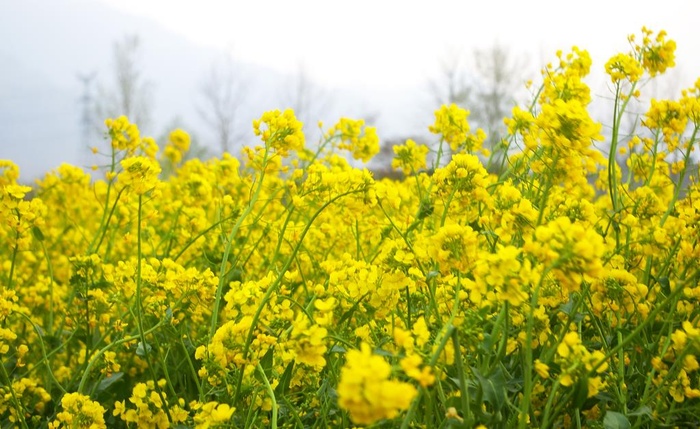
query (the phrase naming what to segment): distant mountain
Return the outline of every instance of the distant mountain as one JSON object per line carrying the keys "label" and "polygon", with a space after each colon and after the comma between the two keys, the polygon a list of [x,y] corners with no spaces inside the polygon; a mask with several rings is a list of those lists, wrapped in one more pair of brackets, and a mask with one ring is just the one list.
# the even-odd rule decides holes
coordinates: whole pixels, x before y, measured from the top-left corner
{"label": "distant mountain", "polygon": [[[200,46],[148,19],[113,10],[100,2],[85,0],[5,0],[0,18],[0,59],[2,66],[0,73],[0,159],[11,159],[21,167],[22,182],[30,182],[64,162],[87,166],[95,162],[87,147],[102,144],[99,135],[86,142],[81,127],[81,99],[83,87],[77,76],[96,73],[96,81],[109,87],[113,80],[112,70],[113,44],[128,35],[138,35],[141,41],[141,68],[145,79],[153,84],[153,122],[150,128],[142,128],[142,134],[158,137],[163,136],[171,124],[177,124],[198,137],[200,142],[217,154],[214,137],[197,112],[203,102],[199,89],[213,62],[224,54],[212,48]],[[426,127],[405,113],[406,106],[417,105],[416,89],[382,91],[357,88],[336,88],[326,91],[334,100],[320,115],[328,125],[342,115],[354,116],[373,115],[381,137],[399,129],[411,135]],[[251,77],[251,89],[240,121],[248,130],[253,119],[267,109],[287,107],[280,104],[280,95],[292,77],[266,68],[249,64],[239,64],[244,74]],[[311,135],[316,128],[315,120],[306,126]]]}
{"label": "distant mountain", "polygon": [[[25,0],[4,2],[0,22],[0,36],[4,42],[0,47],[0,57],[3,67],[0,77],[0,158],[11,159],[20,166],[23,181],[30,181],[64,162],[89,165],[93,162],[86,147],[101,142],[85,142],[80,124],[82,87],[77,75],[96,73],[97,80],[108,87],[113,79],[111,67],[113,43],[128,35],[137,34],[142,42],[142,69],[145,79],[153,84],[153,129],[141,129],[144,134],[158,136],[164,133],[164,127],[176,118],[185,118],[178,122],[200,129],[203,125],[196,110],[198,88],[213,59],[221,55],[215,50],[195,45],[184,38],[160,27],[150,20],[115,11],[98,2],[82,0]],[[255,70],[254,75],[268,79],[280,80],[280,76],[267,70]]]}

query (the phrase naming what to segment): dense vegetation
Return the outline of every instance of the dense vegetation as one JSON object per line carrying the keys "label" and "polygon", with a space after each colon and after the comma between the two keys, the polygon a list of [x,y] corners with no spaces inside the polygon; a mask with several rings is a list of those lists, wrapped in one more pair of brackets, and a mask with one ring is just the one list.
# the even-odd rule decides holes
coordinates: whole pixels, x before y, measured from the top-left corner
{"label": "dense vegetation", "polygon": [[[482,147],[486,133],[469,129],[468,111],[451,104],[435,111],[435,149],[409,141],[394,148],[393,168],[404,173],[401,180],[375,179],[369,170],[351,167],[344,154],[365,162],[380,150],[375,129],[343,117],[312,149],[292,111],[269,111],[252,125],[260,144],[246,148],[241,156],[182,161],[190,143],[187,133],[175,129],[162,150],[125,117],[106,120],[110,144],[101,181],[76,166],[62,165],[31,187],[20,186],[17,166],[0,160],[0,426],[7,427],[93,428],[110,427],[417,427],[695,427],[700,424],[699,328],[700,190],[693,151],[700,125],[700,81],[675,100],[652,100],[635,135],[621,138],[620,124],[629,100],[639,96],[644,83],[674,65],[675,42],[643,28],[640,41],[630,36],[631,52],[614,56],[605,66],[614,92],[610,136],[589,116],[590,90],[583,80],[592,66],[588,52],[575,48],[545,68],[530,107],[514,108],[501,144],[490,153]],[[624,175],[617,158],[625,155]]]}

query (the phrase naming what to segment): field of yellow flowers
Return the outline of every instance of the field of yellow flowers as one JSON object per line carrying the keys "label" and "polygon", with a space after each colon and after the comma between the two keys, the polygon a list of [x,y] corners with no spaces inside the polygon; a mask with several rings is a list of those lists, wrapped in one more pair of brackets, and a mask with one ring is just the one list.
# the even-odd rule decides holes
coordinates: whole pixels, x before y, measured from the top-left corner
{"label": "field of yellow flowers", "polygon": [[700,192],[694,148],[700,127],[700,80],[674,100],[652,100],[634,136],[622,136],[620,125],[629,101],[639,96],[644,84],[674,65],[674,41],[644,28],[640,38],[630,37],[630,52],[612,57],[605,65],[614,94],[609,138],[589,115],[590,89],[583,81],[592,65],[588,52],[574,48],[546,67],[531,106],[513,109],[506,135],[491,157],[483,147],[485,132],[470,129],[467,111],[454,105],[440,107],[430,128],[438,145],[434,150],[409,140],[394,149],[393,168],[403,172],[403,180],[377,179],[367,170],[350,166],[346,154],[366,162],[380,150],[376,130],[360,121],[342,118],[312,151],[292,111],[269,111],[252,125],[260,144],[246,148],[240,157],[182,161],[190,143],[186,132],[176,129],[162,149],[124,117],[106,120],[110,147],[100,181],[75,166],[62,165],[30,187],[20,185],[18,168],[9,160],[0,161],[0,427],[97,428],[331,427],[438,428],[588,427],[593,428],[699,427],[700,423],[700,228]]}

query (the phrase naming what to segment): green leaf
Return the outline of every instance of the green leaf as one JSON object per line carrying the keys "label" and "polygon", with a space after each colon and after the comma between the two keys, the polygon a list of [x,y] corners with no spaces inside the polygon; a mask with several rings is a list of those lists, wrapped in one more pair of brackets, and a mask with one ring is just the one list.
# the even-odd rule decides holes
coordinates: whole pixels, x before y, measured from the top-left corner
{"label": "green leaf", "polygon": [[426,280],[430,280],[439,276],[441,272],[437,271],[434,270],[429,272],[428,273],[426,276]]}
{"label": "green leaf", "polygon": [[100,382],[97,388],[97,392],[101,392],[106,390],[116,382],[122,379],[124,374],[123,372],[117,372],[108,377],[107,377],[100,381]]}
{"label": "green leaf", "polygon": [[379,348],[375,348],[373,351],[374,354],[386,357],[392,357],[394,356],[393,353],[389,352]]}
{"label": "green leaf", "polygon": [[506,381],[502,370],[499,366],[488,378],[484,377],[479,371],[474,368],[471,369],[477,378],[483,394],[483,402],[489,402],[494,408],[496,412],[502,410],[506,402]]}
{"label": "green leaf", "polygon": [[274,348],[269,348],[267,352],[265,354],[260,361],[261,366],[265,372],[266,376],[270,377],[271,375],[271,370],[273,366],[273,360]]}
{"label": "green leaf", "polygon": [[648,405],[647,407],[646,405],[639,408],[638,409],[628,413],[628,416],[644,416],[651,417],[652,415],[652,410]]}
{"label": "green leaf", "polygon": [[589,380],[587,375],[582,375],[574,385],[574,392],[573,396],[572,401],[573,408],[577,409],[581,409],[588,397],[588,384]]}
{"label": "green leaf", "polygon": [[35,226],[33,226],[32,229],[32,233],[35,239],[36,239],[41,242],[43,242],[45,238],[39,227]]}
{"label": "green leaf", "polygon": [[346,353],[347,351],[345,347],[335,344],[331,347],[330,352],[331,353]]}
{"label": "green leaf", "polygon": [[[274,349],[270,348],[260,360],[260,366],[268,380],[271,379],[272,375],[273,357]],[[263,382],[263,376],[257,371],[254,372],[254,377],[261,382]]]}
{"label": "green leaf", "polygon": [[627,429],[631,428],[631,424],[626,416],[620,413],[612,411],[607,411],[604,420],[604,425],[605,429]]}
{"label": "green leaf", "polygon": [[287,366],[284,372],[280,378],[279,384],[275,390],[275,394],[278,396],[283,396],[287,394],[292,377],[294,365],[294,361],[291,361]]}
{"label": "green leaf", "polygon": [[146,353],[151,351],[153,349],[150,345],[146,343],[144,349],[144,343],[140,342],[139,342],[137,346],[136,352],[137,356],[141,357],[145,357]]}

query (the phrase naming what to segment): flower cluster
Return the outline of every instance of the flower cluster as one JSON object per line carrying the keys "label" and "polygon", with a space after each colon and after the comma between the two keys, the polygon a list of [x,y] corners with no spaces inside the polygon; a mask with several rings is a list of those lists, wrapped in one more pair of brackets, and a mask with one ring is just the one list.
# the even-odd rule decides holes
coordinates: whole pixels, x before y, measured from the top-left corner
{"label": "flower cluster", "polygon": [[426,156],[429,151],[428,145],[418,145],[411,138],[405,141],[405,145],[397,146],[393,148],[395,155],[394,159],[392,161],[392,168],[402,170],[407,174],[415,174],[426,167]]}
{"label": "flower cluster", "polygon": [[67,393],[61,400],[62,411],[58,413],[55,420],[48,425],[50,429],[68,428],[87,429],[96,429],[107,428],[104,417],[105,409],[97,402],[90,400],[90,398],[80,393]]}
{"label": "flower cluster", "polygon": [[260,137],[266,146],[276,151],[279,155],[283,157],[287,156],[289,150],[294,150],[299,151],[304,148],[305,138],[302,131],[303,123],[298,120],[291,109],[287,109],[282,112],[276,110],[265,112],[260,118],[253,121],[253,127],[255,135]]}
{"label": "flower cluster", "polygon": [[354,159],[359,159],[367,163],[371,158],[379,152],[379,139],[376,132],[376,128],[371,126],[365,126],[364,120],[355,120],[347,118],[341,118],[337,124],[336,124],[327,131],[329,138],[339,138],[338,148],[346,150],[350,152]]}
{"label": "flower cluster", "polygon": [[465,150],[469,153],[476,153],[482,149],[482,145],[486,138],[485,132],[479,128],[475,134],[470,133],[470,126],[468,122],[469,111],[454,104],[441,106],[435,113],[435,123],[428,128],[432,133],[440,135],[442,140],[448,143],[453,152],[459,152]]}
{"label": "flower cluster", "polygon": [[123,170],[118,176],[118,180],[121,185],[128,188],[137,195],[142,195],[156,187],[158,183],[159,174],[161,171],[160,165],[155,161],[146,157],[131,157],[123,160],[121,163]]}
{"label": "flower cluster", "polygon": [[185,153],[189,151],[191,142],[189,134],[183,130],[179,129],[176,129],[169,134],[169,140],[164,149],[163,155],[173,164],[176,165],[181,162]]}
{"label": "flower cluster", "polygon": [[[570,387],[583,375],[587,381],[585,386],[587,397],[595,396],[606,384],[599,375],[592,377],[586,377],[586,374],[600,374],[605,372],[607,368],[607,364],[604,359],[605,357],[601,351],[597,350],[590,352],[583,346],[577,332],[569,332],[564,337],[562,341],[557,348],[558,362],[562,369],[559,381],[563,386]],[[541,366],[540,372],[544,372]]]}
{"label": "flower cluster", "polygon": [[348,410],[353,421],[358,424],[369,424],[385,418],[394,418],[400,410],[406,410],[418,392],[412,385],[391,379],[391,366],[380,356],[373,354],[370,347],[366,344],[362,344],[360,350],[348,350],[346,363],[341,372],[341,377],[338,386],[338,401],[340,406]]}
{"label": "flower cluster", "polygon": [[[165,380],[159,380],[157,390],[156,385],[152,380],[147,381],[149,382],[136,384],[129,399],[130,406],[124,401],[117,401],[114,408],[113,415],[128,423],[133,423],[138,427],[164,429],[186,420],[188,413],[183,409],[184,401],[181,400],[179,404],[169,405],[163,401],[167,401],[167,394],[162,390],[166,384]],[[166,406],[168,410],[166,414]]]}
{"label": "flower cluster", "polygon": [[[481,130],[472,133],[465,108],[440,106],[430,129],[435,135],[425,146],[410,140],[394,148],[393,168],[403,170],[401,179],[379,178],[349,158],[368,161],[380,148],[375,128],[344,117],[323,136],[315,149],[305,147],[302,125],[290,110],[265,112],[253,125],[262,143],[211,160],[185,159],[190,140],[182,129],[170,133],[163,151],[124,117],[107,120],[110,154],[101,179],[75,166],[61,165],[31,186],[23,184],[16,164],[0,159],[0,242],[0,385],[0,427],[137,427],[389,427],[680,427],[694,424],[700,414],[700,318],[700,198],[695,151],[700,133],[700,80],[675,100],[654,100],[640,116],[644,126],[627,136],[619,122],[639,85],[673,65],[673,42],[643,29],[644,42],[628,54],[615,55],[606,65],[615,92],[611,134],[590,115],[591,92],[584,79],[593,67],[590,55],[576,46],[543,69],[542,83],[530,107],[516,107],[507,121],[506,150],[486,161]],[[594,145],[602,139],[611,148],[606,159]]]}

